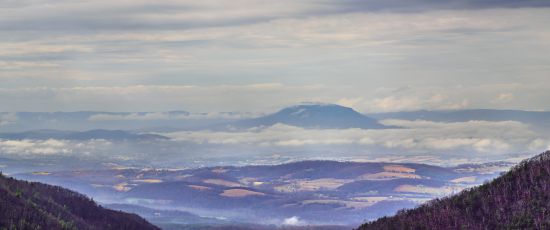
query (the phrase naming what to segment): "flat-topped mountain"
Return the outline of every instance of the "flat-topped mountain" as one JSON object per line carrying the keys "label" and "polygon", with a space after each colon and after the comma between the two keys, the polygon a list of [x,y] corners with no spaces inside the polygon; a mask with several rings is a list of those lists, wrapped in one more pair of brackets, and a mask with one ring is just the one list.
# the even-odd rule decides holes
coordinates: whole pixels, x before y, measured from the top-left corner
{"label": "flat-topped mountain", "polygon": [[267,126],[271,126],[278,123],[283,124],[306,128],[351,128],[376,129],[390,128],[381,124],[375,119],[366,116],[350,108],[332,104],[304,104],[285,108],[275,113],[261,117],[243,120],[232,123],[234,126],[244,128]]}

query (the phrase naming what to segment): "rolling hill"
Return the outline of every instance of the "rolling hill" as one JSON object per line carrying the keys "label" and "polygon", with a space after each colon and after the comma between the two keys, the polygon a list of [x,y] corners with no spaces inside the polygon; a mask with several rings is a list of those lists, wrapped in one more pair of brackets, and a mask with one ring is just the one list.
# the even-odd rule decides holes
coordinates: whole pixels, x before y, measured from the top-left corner
{"label": "rolling hill", "polygon": [[358,230],[383,229],[550,229],[550,150],[530,159],[524,161],[516,166],[512,170],[488,183],[471,189],[467,189],[457,195],[441,199],[436,199],[417,208],[399,212],[395,217],[384,217],[372,222],[360,226]]}
{"label": "rolling hill", "polygon": [[[405,207],[412,208],[422,202],[469,187],[481,184],[485,179],[497,177],[500,171],[509,169],[504,163],[498,165],[507,168],[497,170],[491,164],[489,169],[482,165],[467,165],[452,167],[444,167],[421,164],[404,163],[318,161],[300,161],[276,165],[251,165],[242,167],[228,166],[209,167],[175,170],[171,169],[161,169],[119,168],[100,170],[87,170],[27,173],[13,175],[21,179],[44,182],[70,188],[108,203],[113,202],[119,203],[117,209],[138,214],[161,227],[171,223],[217,225],[221,221],[227,223],[274,224],[284,223],[286,219],[294,217],[302,222],[317,226],[337,225],[356,226],[368,219],[373,219],[386,215],[391,215]],[[162,209],[185,211],[195,215],[185,215],[189,218],[177,218],[172,213],[156,211]],[[154,210],[138,209],[135,204]]]}
{"label": "rolling hill", "polygon": [[137,215],[106,209],[98,205],[92,200],[81,194],[56,186],[52,186],[35,182],[28,182],[6,177],[0,174],[0,229],[88,229],[93,230],[98,229],[123,229],[140,230],[159,229]]}

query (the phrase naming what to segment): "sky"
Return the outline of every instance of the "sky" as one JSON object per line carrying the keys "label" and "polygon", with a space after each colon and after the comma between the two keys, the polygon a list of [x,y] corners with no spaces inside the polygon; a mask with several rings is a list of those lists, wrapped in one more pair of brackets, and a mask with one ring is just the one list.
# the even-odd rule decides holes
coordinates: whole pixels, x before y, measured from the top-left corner
{"label": "sky", "polygon": [[122,0],[118,1],[52,0],[0,0],[0,111],[151,111],[185,110],[195,112],[239,111],[244,112],[272,112],[282,107],[303,102],[337,103],[364,112],[482,108],[536,110],[549,110],[550,82],[550,1],[521,0],[483,1],[425,0],[301,0],[168,1]]}

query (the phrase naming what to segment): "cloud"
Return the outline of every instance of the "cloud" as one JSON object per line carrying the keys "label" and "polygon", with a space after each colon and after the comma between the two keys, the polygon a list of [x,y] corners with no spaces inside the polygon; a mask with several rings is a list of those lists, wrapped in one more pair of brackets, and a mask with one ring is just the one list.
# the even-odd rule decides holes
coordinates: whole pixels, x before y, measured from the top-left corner
{"label": "cloud", "polygon": [[389,12],[394,11],[409,12],[452,9],[459,9],[463,10],[465,9],[474,10],[492,8],[507,8],[530,7],[548,7],[550,4],[544,2],[533,0],[525,1],[517,0],[495,1],[480,1],[470,0],[458,1],[445,0],[441,1],[419,0],[387,0],[383,1],[371,0],[363,1],[365,0],[343,0],[345,1],[340,1],[352,11],[378,11]]}
{"label": "cloud", "polygon": [[284,147],[356,145],[368,147],[379,147],[410,152],[450,152],[458,150],[465,150],[473,153],[496,154],[504,153],[517,149],[522,149],[531,144],[533,140],[537,138],[537,134],[530,130],[528,125],[519,122],[511,121],[494,122],[486,121],[475,121],[448,123],[425,121],[383,120],[382,124],[405,127],[400,129],[370,130],[356,129],[306,129],[280,124],[263,129],[254,129],[238,132],[190,131],[164,134],[178,141],[189,141],[200,144],[231,145],[242,145],[262,147]]}
{"label": "cloud", "polygon": [[8,62],[4,61],[0,61],[0,70],[15,70],[29,68],[54,68],[60,66],[58,65],[53,63],[43,62],[24,62],[18,61],[12,62],[14,61]]}
{"label": "cloud", "polygon": [[337,101],[336,104],[341,105],[347,107],[353,107],[363,100],[363,98],[359,97],[355,98],[342,98]]}
{"label": "cloud", "polygon": [[300,220],[300,218],[296,216],[292,216],[294,217],[290,217],[283,220],[283,225],[289,225],[294,226],[303,225],[307,224],[302,220]]}
{"label": "cloud", "polygon": [[0,152],[5,154],[24,155],[62,155],[67,154],[73,152],[66,143],[62,141],[51,139],[47,140],[36,141],[32,140],[0,140]]}
{"label": "cloud", "polygon": [[514,94],[508,93],[501,93],[495,98],[490,102],[494,103],[499,104],[505,103],[508,103],[514,100]]}
{"label": "cloud", "polygon": [[0,139],[0,154],[11,157],[24,157],[22,158],[41,156],[64,156],[87,157],[109,159],[120,157],[128,154],[124,148],[123,143],[117,146],[112,144],[110,141],[98,139],[98,140],[79,141],[61,140],[56,139],[38,140],[23,139],[21,140],[10,140]]}
{"label": "cloud", "polygon": [[528,149],[531,151],[538,152],[542,152],[548,150],[550,150],[550,140],[538,138],[534,140],[528,145]]}
{"label": "cloud", "polygon": [[[109,141],[100,139],[83,141],[50,139],[46,140],[32,140],[28,139],[18,140],[10,140],[0,139],[0,155],[13,159],[54,159],[63,160],[76,158],[93,161],[110,162],[110,161],[121,162],[132,161],[136,162],[140,161],[149,162],[145,164],[152,165],[151,152],[157,153],[160,151],[174,152],[173,146],[169,145],[154,143],[127,142],[114,144]],[[168,159],[168,157],[162,160]]]}
{"label": "cloud", "polygon": [[8,42],[0,43],[0,56],[14,56],[34,54],[53,54],[57,53],[78,52],[91,52],[92,50],[87,46],[80,44],[52,44],[41,42],[32,42],[29,41],[25,42]]}
{"label": "cloud", "polygon": [[[542,103],[538,98],[546,94],[544,90],[546,83],[543,81],[539,83],[528,84],[520,83],[498,84],[483,84],[465,87],[461,85],[447,86],[401,87],[381,87],[376,90],[369,96],[363,95],[365,100],[358,102],[354,108],[368,113],[377,112],[387,112],[421,110],[449,110],[472,109],[486,108],[499,109],[536,110],[549,110]],[[501,93],[504,91],[508,93]]]}
{"label": "cloud", "polygon": [[[0,108],[37,111],[68,110],[163,111],[181,109],[204,112],[254,110],[265,112],[302,101],[320,101],[350,105],[363,111],[386,111],[420,109],[498,108],[509,107],[534,110],[550,109],[543,98],[548,98],[547,83],[549,45],[548,10],[546,1],[470,1],[388,0],[269,1],[239,0],[230,3],[210,0],[204,1],[51,1],[3,1],[0,23],[0,69],[10,71],[1,71]],[[518,82],[518,75],[524,85],[539,85],[541,89],[534,93],[526,87],[519,89],[499,89],[500,82]],[[490,103],[501,92],[512,93],[516,97],[507,103]],[[394,89],[406,86],[413,90],[397,95],[378,90],[385,87]],[[249,85],[266,82],[257,86],[257,92]],[[322,85],[323,89],[307,88],[314,85]],[[481,89],[480,85],[490,85],[489,89]],[[439,87],[436,93],[429,87]]]}
{"label": "cloud", "polygon": [[[269,164],[308,159],[358,160],[431,163],[445,165],[453,165],[462,163],[519,158],[516,153],[530,152],[537,153],[549,147],[550,137],[532,131],[530,126],[517,121],[473,121],[448,123],[444,122],[396,120],[382,120],[382,124],[403,127],[403,128],[377,130],[351,129],[306,129],[280,124],[264,128],[253,128],[248,130],[218,131],[201,130],[160,133],[172,139],[160,142],[121,142],[116,144],[103,140],[80,141],[60,140],[0,140],[0,155],[12,158],[22,158],[46,156],[66,156],[135,164],[184,166],[204,164]],[[151,160],[151,155],[158,156]],[[227,160],[220,161],[220,156]]]}
{"label": "cloud", "polygon": [[412,96],[400,97],[391,96],[377,99],[374,99],[371,107],[376,111],[382,111],[386,112],[393,111],[405,111],[425,109],[436,110],[457,109],[461,109],[466,108],[469,104],[468,99],[450,98],[440,94],[436,94],[426,98],[421,98]]}
{"label": "cloud", "polygon": [[133,1],[120,1],[114,2],[101,0],[92,2],[56,1],[42,1],[38,3],[14,5],[4,8],[5,19],[0,21],[0,28],[8,30],[129,30],[150,29],[154,30],[165,29],[186,29],[200,27],[227,26],[254,23],[287,16],[300,16],[331,9],[324,5],[310,1],[298,2],[294,1],[260,2],[248,0],[239,0],[228,4],[224,2],[208,0],[199,2],[193,1],[172,1],[152,2],[143,0]]}
{"label": "cloud", "polygon": [[358,12],[366,13],[375,12],[421,12],[439,10],[508,8],[529,7],[546,7],[550,5],[543,1],[486,1],[482,3],[478,1],[456,1],[398,0],[383,1],[373,0],[366,1],[350,0],[340,1],[336,0],[320,1],[296,1],[286,0],[262,2],[251,0],[237,0],[230,3],[218,0],[194,1],[168,1],[154,2],[142,0],[132,1],[58,1],[29,1],[19,4],[8,4],[3,7],[4,20],[0,20],[0,27],[4,30],[132,30],[187,29],[200,27],[225,26],[232,26],[263,22],[283,18],[299,18]]}

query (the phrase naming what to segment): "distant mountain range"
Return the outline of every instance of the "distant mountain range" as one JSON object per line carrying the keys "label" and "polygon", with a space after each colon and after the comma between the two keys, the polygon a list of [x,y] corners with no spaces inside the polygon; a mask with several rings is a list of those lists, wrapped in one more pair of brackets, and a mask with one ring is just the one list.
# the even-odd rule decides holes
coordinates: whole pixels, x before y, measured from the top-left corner
{"label": "distant mountain range", "polygon": [[431,111],[426,110],[382,113],[372,113],[362,114],[350,108],[332,104],[302,104],[284,108],[275,113],[251,118],[252,114],[235,112],[220,113],[216,116],[212,116],[206,113],[191,113],[184,111],[156,112],[93,112],[89,111],[77,112],[32,112],[0,113],[6,117],[11,117],[12,120],[3,121],[3,125],[0,128],[3,132],[17,132],[46,129],[83,131],[97,129],[122,130],[134,130],[146,132],[166,132],[182,130],[224,129],[228,127],[239,128],[248,128],[261,126],[266,127],[279,123],[306,128],[330,128],[337,129],[352,128],[373,129],[396,128],[385,126],[377,121],[387,119],[422,120],[441,122],[461,122],[474,120],[493,121],[517,121],[543,128],[550,128],[550,112],[540,111],[500,110],[486,109]]}
{"label": "distant mountain range", "polygon": [[97,130],[81,131],[83,132],[73,131],[47,130],[38,130],[14,133],[0,133],[0,139],[20,140],[24,139],[39,140],[55,139],[66,140],[85,140],[102,139],[114,141],[120,141],[129,140],[133,141],[138,140],[156,140],[169,139],[169,138],[161,135],[153,134],[146,134],[132,133],[127,131],[117,130],[111,130],[95,129]]}
{"label": "distant mountain range", "polygon": [[[438,122],[462,122],[474,120],[491,121],[516,121],[531,125],[534,130],[545,132],[550,128],[550,112],[481,109],[475,110],[419,111],[362,114],[350,108],[332,104],[303,104],[285,108],[275,113],[254,118],[236,119],[229,120],[221,118],[185,120],[177,118],[193,115],[183,111],[175,111],[163,113],[150,113],[146,112],[136,113],[80,112],[33,113],[16,113],[17,119],[14,123],[2,126],[0,133],[0,139],[53,139],[80,140],[103,139],[116,141],[127,140],[133,141],[140,140],[160,140],[169,138],[156,134],[148,134],[148,132],[168,132],[182,130],[222,130],[247,129],[257,127],[268,127],[278,124],[282,124],[311,129],[346,129],[350,128],[373,129],[400,128],[392,126],[383,125],[378,121],[388,119],[413,120],[422,120]],[[79,130],[84,128],[84,131],[60,131],[63,130]],[[21,130],[25,130],[8,132],[5,130]],[[235,113],[230,116],[239,117]]]}
{"label": "distant mountain range", "polygon": [[550,152],[546,152],[521,163],[507,173],[484,185],[464,191],[457,195],[442,199],[436,199],[417,208],[399,212],[395,217],[385,217],[361,226],[358,230],[413,229],[550,229],[550,171]]}
{"label": "distant mountain range", "polygon": [[377,129],[392,128],[381,124],[375,119],[366,116],[350,108],[332,104],[305,104],[285,108],[275,113],[257,118],[242,120],[230,123],[230,125],[241,128],[264,127],[271,126],[279,123],[298,127],[307,128],[338,129],[354,128],[371,129]]}
{"label": "distant mountain range", "polygon": [[[82,131],[94,129],[129,130],[155,130],[192,129],[196,127],[201,127],[226,121],[226,119],[215,117],[210,118],[207,114],[193,114],[183,111],[155,112],[116,112],[94,111],[81,111],[77,112],[26,112],[0,113],[0,117],[3,116],[9,118],[9,120],[4,121],[0,129],[5,132],[18,132],[32,130],[50,129],[63,130],[71,130]],[[202,119],[191,119],[194,117],[202,117]],[[233,116],[233,114],[228,114],[228,116]]]}
{"label": "distant mountain range", "polygon": [[60,187],[47,185],[35,182],[31,183],[6,177],[0,174],[0,229],[65,229],[114,230],[153,230],[160,229],[135,214],[130,214],[118,211],[109,210],[97,205],[94,201],[80,194]]}

